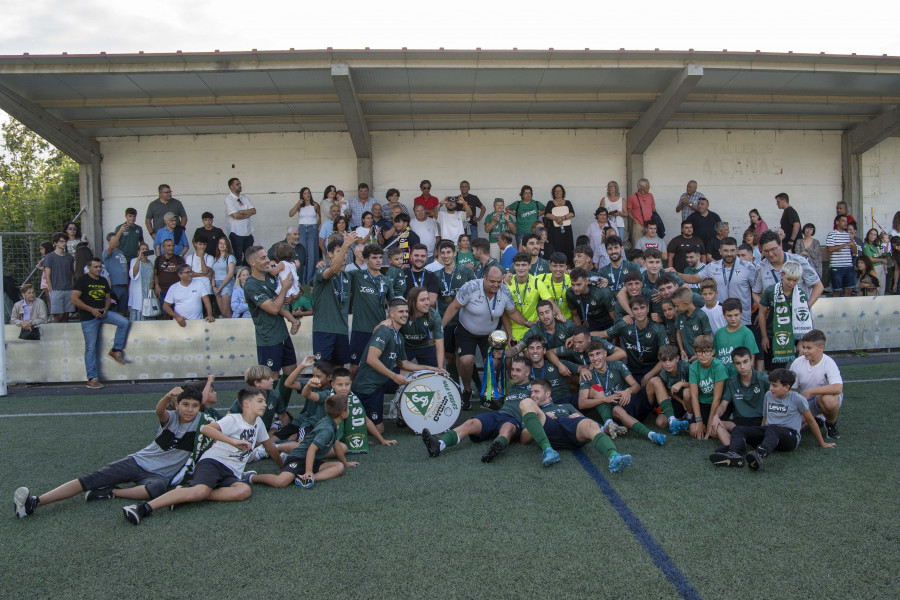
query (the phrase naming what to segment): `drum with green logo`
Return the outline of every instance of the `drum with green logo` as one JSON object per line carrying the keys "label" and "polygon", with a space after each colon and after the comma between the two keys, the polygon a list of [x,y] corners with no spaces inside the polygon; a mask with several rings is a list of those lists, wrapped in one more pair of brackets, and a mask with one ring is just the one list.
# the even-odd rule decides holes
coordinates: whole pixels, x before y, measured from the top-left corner
{"label": "drum with green logo", "polygon": [[418,435],[427,427],[432,434],[439,434],[453,427],[461,411],[461,392],[451,378],[441,373],[423,370],[414,372],[406,377],[411,381],[399,389],[396,397],[399,404],[399,411],[405,423]]}

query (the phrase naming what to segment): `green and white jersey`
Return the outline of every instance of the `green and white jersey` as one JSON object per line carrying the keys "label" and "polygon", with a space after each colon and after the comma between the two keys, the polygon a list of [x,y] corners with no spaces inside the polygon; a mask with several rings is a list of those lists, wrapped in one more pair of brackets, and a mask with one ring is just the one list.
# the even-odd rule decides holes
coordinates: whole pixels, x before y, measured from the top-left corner
{"label": "green and white jersey", "polygon": [[659,375],[667,390],[670,390],[676,383],[685,382],[689,382],[690,373],[689,375],[691,363],[686,360],[681,360],[677,363],[676,372],[674,375],[668,372],[664,368],[660,371]]}
{"label": "green and white jersey", "polygon": [[349,273],[353,303],[353,312],[352,331],[370,333],[386,317],[387,297],[390,292],[390,282],[382,275],[373,276],[367,269],[356,270]]}
{"label": "green and white jersey", "polygon": [[458,252],[457,256],[455,261],[457,265],[462,266],[472,265],[473,267],[477,264],[471,251],[469,252]]}
{"label": "green and white jersey", "polygon": [[246,279],[244,286],[245,300],[255,327],[256,341],[256,346],[272,346],[280,343],[288,338],[288,331],[284,319],[281,315],[271,315],[259,307],[268,300],[273,300],[279,295],[275,292],[278,283],[277,278],[265,273],[263,280],[256,279],[252,275]]}
{"label": "green and white jersey", "polygon": [[287,462],[292,459],[298,459],[305,460],[311,446],[315,444],[316,448],[315,455],[317,459],[324,459],[338,439],[338,427],[334,420],[328,417],[319,420],[311,432],[307,434],[296,448],[290,452],[289,457],[285,462]]}
{"label": "green and white jersey", "polygon": [[569,403],[558,404],[551,402],[540,407],[544,413],[548,415],[552,414],[559,419],[569,418],[572,415],[578,413],[577,409]]}
{"label": "green and white jersey", "polygon": [[629,325],[623,321],[620,321],[605,331],[610,338],[618,338],[626,354],[626,361],[628,368],[632,371],[642,373],[649,371],[657,364],[659,348],[668,343],[667,334],[663,326],[649,320],[644,328],[639,328],[636,323]]}
{"label": "green and white jersey", "polygon": [[[652,297],[656,292],[650,288],[644,286],[642,293],[648,300],[651,304],[651,313],[662,316],[661,302],[653,302]],[[697,308],[702,308],[705,304],[700,294],[696,292],[692,292],[692,304]]]}
{"label": "green and white jersey", "polygon": [[[587,351],[581,352],[577,352],[571,348],[556,348],[557,357],[563,360],[567,360],[577,366],[590,366],[590,361]],[[611,354],[617,350],[617,347],[612,344],[606,338],[598,338],[592,337],[591,341],[597,341],[603,344],[607,351],[607,354]]]}
{"label": "green and white jersey", "polygon": [[532,199],[532,201],[527,203],[521,200],[513,203],[507,208],[513,212],[517,230],[518,233],[529,233],[533,224],[538,220],[540,212],[544,211],[546,205]]}
{"label": "green and white jersey", "polygon": [[679,313],[677,318],[678,328],[681,334],[683,347],[689,358],[694,355],[694,340],[701,335],[712,335],[712,332],[708,317],[702,309],[695,309],[691,315],[687,315],[683,313]]}
{"label": "green and white jersey", "polygon": [[556,321],[553,334],[548,333],[544,325],[540,321],[530,328],[521,339],[527,344],[532,338],[544,339],[547,344],[548,349],[554,349],[563,347],[566,341],[573,333],[575,326],[571,321],[561,322]]}
{"label": "green and white jersey", "polygon": [[397,298],[401,298],[405,296],[406,288],[406,270],[392,265],[384,276],[390,291],[389,299]]}
{"label": "green and white jersey", "polygon": [[[659,274],[664,271],[659,271],[661,272],[657,274],[657,278],[651,281],[649,273],[646,270],[643,274],[644,290],[651,289],[654,293],[658,288],[657,282]],[[677,287],[681,287],[685,282],[673,272],[666,273],[675,280]]]}
{"label": "green and white jersey", "polygon": [[765,409],[765,397],[769,389],[769,377],[764,373],[754,370],[751,376],[750,385],[744,386],[738,374],[731,375],[726,381],[723,393],[722,400],[731,403],[734,409],[734,416],[745,418],[763,417]]}
{"label": "green and white jersey", "polygon": [[315,399],[307,399],[304,407],[301,413],[293,419],[291,424],[296,426],[301,429],[310,426],[314,425],[326,416],[324,408],[324,403],[327,398],[334,394],[333,387],[329,387],[324,389],[312,388],[312,394]]}
{"label": "green and white jersey", "polygon": [[550,264],[548,260],[542,258],[538,258],[534,264],[530,265],[528,273],[533,276],[538,276],[547,274],[551,273],[550,268]]}
{"label": "green and white jersey", "polygon": [[[267,392],[266,403],[266,410],[261,418],[266,430],[270,429],[275,415],[283,413],[287,410],[287,406],[277,389],[273,389]],[[239,401],[235,400],[228,413],[240,415],[242,412]]]}
{"label": "green and white jersey", "polygon": [[742,324],[735,332],[729,332],[727,327],[721,327],[715,334],[714,339],[716,355],[722,363],[726,366],[729,376],[735,375],[737,372],[732,363],[731,353],[735,348],[742,347],[747,347],[754,356],[759,351],[753,335],[749,328]]}
{"label": "green and white jersey", "polygon": [[530,397],[531,390],[530,385],[517,385],[510,383],[507,388],[507,393],[502,407],[497,412],[512,416],[521,426],[522,422],[522,416],[520,408],[521,401]]}
{"label": "green and white jersey", "polygon": [[[460,264],[449,274],[444,268],[434,272],[435,277],[438,279],[440,290],[438,297],[438,307],[440,315],[443,315],[452,302],[460,288],[466,283],[476,279],[475,271],[469,267]],[[447,329],[459,323],[459,312],[447,323]]]}
{"label": "green and white jersey", "polygon": [[391,327],[380,325],[375,330],[363,354],[360,367],[352,385],[352,390],[356,393],[362,395],[374,393],[388,378],[374,370],[367,362],[367,358],[370,347],[375,347],[381,350],[380,360],[388,370],[394,371],[399,362],[406,360],[405,345],[402,335]]}
{"label": "green and white jersey", "polygon": [[[530,379],[533,381],[540,378],[546,379],[552,386],[551,399],[556,400],[569,395],[569,389],[565,377],[561,375],[558,368],[550,362],[544,360],[543,364],[539,367],[532,365]],[[573,374],[577,369],[576,365],[567,361],[561,361]]]}
{"label": "green and white jersey", "polygon": [[605,265],[598,270],[601,277],[608,280],[609,284],[606,289],[611,289],[616,293],[624,286],[624,277],[630,272],[636,272],[640,273],[640,266],[632,261],[623,260],[618,268],[613,267],[612,264]]}
{"label": "green and white jersey", "polygon": [[444,336],[441,324],[441,318],[436,309],[431,308],[428,314],[420,316],[415,319],[409,319],[407,323],[400,328],[400,332],[403,337],[406,348],[413,349],[418,349],[434,345],[434,341],[443,339]]}
{"label": "green and white jersey", "polygon": [[503,275],[506,275],[507,271],[500,262],[493,258],[489,258],[484,265],[477,263],[474,271],[476,279],[482,279],[485,269],[489,266],[497,266],[501,271]]}
{"label": "green and white jersey", "polygon": [[566,301],[572,314],[577,314],[581,319],[583,325],[587,326],[588,320],[601,321],[610,321],[610,314],[614,309],[614,294],[609,286],[602,288],[594,286],[589,286],[586,298],[576,294],[571,288],[566,291]]}
{"label": "green and white jersey", "polygon": [[714,397],[714,393],[715,383],[729,379],[724,365],[717,358],[713,358],[712,363],[709,368],[704,368],[699,360],[694,361],[691,365],[689,373],[689,383],[698,385],[698,399],[701,404],[712,404]]}
{"label": "green and white jersey", "polygon": [[591,370],[591,379],[579,381],[579,391],[589,389],[594,385],[600,384],[603,387],[605,395],[609,395],[629,389],[630,385],[627,381],[627,377],[631,375],[630,371],[625,364],[619,361],[607,361],[605,372],[601,372],[595,369]]}
{"label": "green and white jersey", "polygon": [[323,275],[327,267],[322,267],[316,271],[314,279],[313,296],[314,315],[313,320],[313,333],[330,333],[348,335],[348,318],[352,293],[350,276],[342,270],[329,279],[325,279]]}
{"label": "green and white jersey", "polygon": [[[484,222],[485,226],[493,221],[499,214],[499,219],[494,225],[492,229],[488,234],[490,244],[491,243],[497,243],[501,233],[507,232],[510,230],[507,222],[503,215],[503,212],[499,213],[495,211],[486,217]],[[515,224],[515,219],[512,220]]]}

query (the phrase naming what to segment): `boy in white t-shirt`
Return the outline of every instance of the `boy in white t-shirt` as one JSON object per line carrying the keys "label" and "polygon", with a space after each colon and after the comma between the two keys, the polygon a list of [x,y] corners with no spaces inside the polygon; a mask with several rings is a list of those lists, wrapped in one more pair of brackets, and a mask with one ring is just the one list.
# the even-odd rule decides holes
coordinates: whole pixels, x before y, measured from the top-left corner
{"label": "boy in white t-shirt", "polygon": [[201,283],[205,295],[212,295],[212,283],[211,278],[213,274],[212,268],[216,258],[206,253],[206,238],[199,234],[195,234],[192,241],[194,252],[184,256],[185,263],[191,267],[193,279]]}
{"label": "boy in white t-shirt", "polygon": [[819,424],[824,428],[826,437],[830,439],[839,439],[840,435],[836,425],[836,419],[843,400],[843,381],[839,368],[832,358],[824,354],[826,338],[822,331],[814,329],[804,335],[800,342],[801,356],[795,359],[789,369],[798,376],[794,388],[808,400],[811,412]]}
{"label": "boy in white t-shirt", "polygon": [[223,501],[238,501],[247,499],[251,494],[251,488],[243,479],[245,465],[254,447],[260,443],[265,446],[271,458],[278,464],[279,468],[283,466],[283,461],[273,442],[269,437],[261,417],[266,411],[266,393],[259,388],[249,387],[239,390],[237,397],[242,409],[241,415],[230,413],[217,422],[202,426],[200,432],[216,441],[197,462],[189,487],[177,488],[151,501],[123,507],[124,518],[135,525],[158,509],[183,503],[206,500]]}
{"label": "boy in white t-shirt", "polygon": [[719,329],[727,325],[721,305],[717,302],[717,284],[715,280],[711,278],[705,278],[700,283],[700,293],[704,301],[704,305],[702,309],[708,317],[713,337]]}

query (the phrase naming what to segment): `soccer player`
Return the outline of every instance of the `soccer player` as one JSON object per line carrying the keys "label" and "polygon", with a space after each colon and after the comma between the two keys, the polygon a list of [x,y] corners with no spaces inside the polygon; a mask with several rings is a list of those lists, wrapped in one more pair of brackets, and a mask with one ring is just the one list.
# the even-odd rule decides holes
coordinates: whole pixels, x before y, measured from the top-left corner
{"label": "soccer player", "polygon": [[326,247],[327,255],[331,262],[329,266],[320,268],[315,273],[313,287],[313,304],[314,308],[313,327],[313,351],[317,358],[327,360],[338,366],[342,366],[350,362],[350,350],[348,334],[348,321],[351,298],[350,276],[343,270],[348,250],[355,245],[357,237],[355,232],[350,232],[344,236],[343,244],[333,239]]}
{"label": "soccer player", "polygon": [[797,377],[796,390],[808,400],[811,411],[817,422],[825,429],[826,437],[833,439],[841,438],[835,422],[843,400],[843,382],[840,370],[832,358],[824,354],[826,338],[822,331],[814,329],[804,335],[800,343],[801,356],[795,359],[789,368]]}
{"label": "soccer player", "polygon": [[355,270],[348,273],[353,306],[353,315],[350,339],[350,366],[351,376],[355,377],[365,350],[375,328],[385,317],[385,312],[391,289],[390,283],[381,273],[384,251],[378,244],[368,244],[363,247],[362,255],[365,262],[364,268]]}
{"label": "soccer player", "polygon": [[[537,279],[534,275],[530,274],[531,256],[526,252],[518,252],[513,259],[513,266],[515,274],[506,284],[512,296],[515,307],[527,321],[532,322],[539,320],[536,308],[540,297]],[[511,323],[512,331],[512,343],[523,340],[529,326],[515,322]]]}
{"label": "soccer player", "polygon": [[[597,422],[582,415],[570,403],[557,404],[552,401],[552,384],[545,379],[539,378],[532,381],[530,398],[523,400],[520,405],[523,416],[523,422],[530,426],[521,434],[521,443],[528,444],[533,438],[544,454],[549,447],[556,451],[578,449],[590,442],[598,452],[608,458],[610,472],[619,472],[631,465],[633,459],[630,455],[618,453],[612,441],[601,429]],[[537,429],[539,424],[543,435],[533,436],[530,432]],[[542,466],[550,466],[545,463],[542,456]]]}
{"label": "soccer player", "polygon": [[649,400],[659,405],[659,413],[656,419],[656,426],[662,428],[668,425],[671,435],[677,435],[688,428],[693,420],[691,394],[689,383],[690,362],[681,359],[677,347],[671,344],[661,346],[658,352],[659,363],[643,378],[641,384],[645,384]]}
{"label": "soccer player", "polygon": [[765,408],[764,401],[766,393],[769,389],[769,379],[766,374],[753,368],[753,357],[749,348],[741,346],[732,350],[729,364],[735,368],[735,373],[726,380],[722,399],[709,424],[709,428],[726,447],[730,442],[730,432],[736,426],[760,426]]}
{"label": "soccer player", "polygon": [[534,380],[538,378],[544,379],[551,383],[553,401],[558,402],[570,395],[566,377],[560,371],[560,367],[565,367],[570,372],[577,370],[577,365],[554,357],[558,365],[546,359],[547,343],[543,337],[534,336],[527,339],[526,355],[531,362],[531,370],[530,379]]}
{"label": "soccer player", "polygon": [[529,274],[536,276],[546,274],[551,272],[550,267],[550,263],[547,259],[540,258],[540,253],[541,249],[540,240],[534,233],[528,233],[522,237],[522,244],[531,258],[529,270]]}
{"label": "soccer player", "polygon": [[567,341],[573,334],[576,326],[570,321],[561,321],[554,315],[554,302],[542,298],[537,304],[537,316],[538,320],[522,337],[518,339],[518,343],[507,351],[508,356],[512,356],[525,350],[526,342],[535,337],[540,337],[544,339],[548,348],[553,349],[564,347]]}
{"label": "soccer player", "polygon": [[[607,353],[607,360],[623,360],[626,356],[624,350],[616,347],[607,340],[600,338],[592,338],[586,327],[576,326],[571,336],[565,347],[551,350],[548,354],[548,360],[554,361],[551,355],[555,355],[558,359],[564,359],[578,366],[578,373],[581,379],[590,377],[590,361],[588,353],[588,345],[593,341],[597,341],[603,345]],[[560,368],[563,375],[567,377],[572,374],[566,368]]]}
{"label": "soccer player", "polygon": [[565,300],[567,291],[571,286],[571,278],[566,272],[567,265],[565,255],[560,252],[555,252],[549,256],[550,272],[537,277],[538,289],[542,300],[551,300],[554,304],[554,315],[560,315],[565,319],[572,319],[572,314],[568,304]]}
{"label": "soccer player", "polygon": [[694,342],[697,360],[691,364],[689,372],[689,380],[693,405],[692,409],[697,426],[695,430],[697,439],[707,439],[711,436],[715,437],[716,432],[706,426],[710,421],[711,415],[715,414],[722,397],[725,381],[728,377],[725,367],[715,356],[714,344],[711,335],[700,335]]}
{"label": "soccer player", "polygon": [[[193,450],[202,398],[203,387],[197,383],[173,388],[158,401],[155,412],[159,425],[155,439],[144,448],[122,459],[110,463],[99,470],[82,476],[39,496],[31,495],[28,487],[19,487],[14,494],[15,514],[19,519],[33,514],[36,508],[81,494],[89,501],[122,498],[137,500],[153,499],[165,493],[170,481],[181,469]],[[118,488],[122,483],[134,483],[134,487]],[[175,410],[166,410],[171,401],[175,401]]]}
{"label": "soccer player", "polygon": [[566,300],[572,315],[572,319],[576,324],[588,327],[590,331],[604,331],[613,325],[613,314],[615,303],[613,290],[609,286],[601,287],[589,284],[587,272],[577,267],[570,273],[571,287],[566,292]]}
{"label": "soccer player", "polygon": [[[442,240],[438,244],[438,261],[444,268],[433,273],[438,279],[440,289],[438,300],[438,311],[442,316],[452,302],[460,288],[466,283],[476,278],[473,263],[465,263],[458,260],[457,250],[451,240]],[[458,312],[444,327],[444,349],[448,372],[455,382],[459,379],[456,364],[456,327],[459,323],[459,317]]]}
{"label": "soccer player", "polygon": [[786,369],[780,368],[770,372],[770,390],[765,396],[765,410],[762,425],[753,427],[737,426],[732,431],[732,436],[728,448],[721,447],[708,458],[715,466],[743,467],[745,461],[743,454],[747,444],[756,445],[756,449],[747,453],[746,460],[749,468],[755,471],[761,469],[766,459],[776,450],[785,452],[792,451],[798,447],[801,439],[800,430],[804,422],[808,425],[821,448],[834,448],[836,443],[826,443],[812,415],[806,398],[791,389],[796,380],[795,373]]}
{"label": "soccer player", "polygon": [[474,268],[475,279],[483,278],[486,271],[489,266],[495,266],[500,269],[502,275],[506,275],[506,269],[502,267],[501,263],[495,258],[490,255],[490,245],[487,240],[481,238],[472,241],[472,251],[476,262]]}
{"label": "soccer player", "polygon": [[676,309],[679,313],[677,323],[678,328],[677,335],[677,342],[683,359],[692,359],[695,354],[694,341],[700,335],[712,336],[712,332],[707,314],[697,309],[692,300],[692,291],[683,288],[678,290],[673,294],[672,299]]}
{"label": "soccer player", "polygon": [[716,331],[714,338],[716,353],[719,360],[725,365],[730,377],[737,372],[732,363],[731,353],[737,348],[746,347],[755,355],[758,350],[753,333],[742,321],[743,310],[741,300],[737,298],[728,298],[722,304],[722,311],[726,325]]}
{"label": "soccer player", "polygon": [[[599,271],[595,270],[593,259],[594,252],[590,245],[584,244],[574,247],[573,264],[574,268],[582,268],[587,272],[589,277],[595,276],[599,276]],[[552,255],[551,257],[551,271],[553,266]]]}
{"label": "soccer player", "polygon": [[623,277],[630,271],[635,271],[640,272],[640,267],[635,263],[623,259],[623,243],[620,237],[612,235],[606,238],[605,243],[606,250],[610,260],[610,264],[600,268],[599,271],[600,276],[609,281],[609,288],[614,292],[618,292],[624,283]]}

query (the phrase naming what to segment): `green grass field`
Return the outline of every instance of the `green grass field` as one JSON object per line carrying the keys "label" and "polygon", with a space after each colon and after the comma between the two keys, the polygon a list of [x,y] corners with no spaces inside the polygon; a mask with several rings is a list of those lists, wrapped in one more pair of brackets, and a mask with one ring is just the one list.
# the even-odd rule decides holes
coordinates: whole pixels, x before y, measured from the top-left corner
{"label": "green grass field", "polygon": [[[37,494],[139,449],[154,436],[156,424],[152,413],[0,417],[0,494],[6,503],[0,560],[4,566],[0,597],[151,598],[296,596],[310,598],[672,598],[897,598],[894,576],[900,556],[898,437],[896,428],[897,380],[847,384],[845,405],[839,420],[842,436],[835,450],[820,449],[809,434],[795,453],[774,455],[761,472],[714,468],[706,458],[716,444],[678,436],[660,448],[631,434],[616,442],[620,451],[633,454],[635,463],[625,473],[608,474],[606,460],[588,446],[584,451],[690,586],[684,597],[656,564],[574,454],[564,452],[561,464],[542,470],[537,447],[514,445],[490,465],[478,460],[486,446],[464,442],[436,459],[429,458],[419,438],[389,427],[399,446],[375,449],[344,477],[304,490],[294,486],[280,490],[257,486],[248,502],[200,504],[159,512],[135,528],[122,519],[123,499],[85,504],[81,496],[42,508],[26,520],[13,518],[12,491],[24,484]],[[110,411],[151,411],[157,394],[0,398],[1,415]],[[895,365],[843,367],[846,380],[895,378]],[[219,391],[219,406],[229,406],[234,392]],[[275,472],[274,463],[255,463],[258,470]]]}

